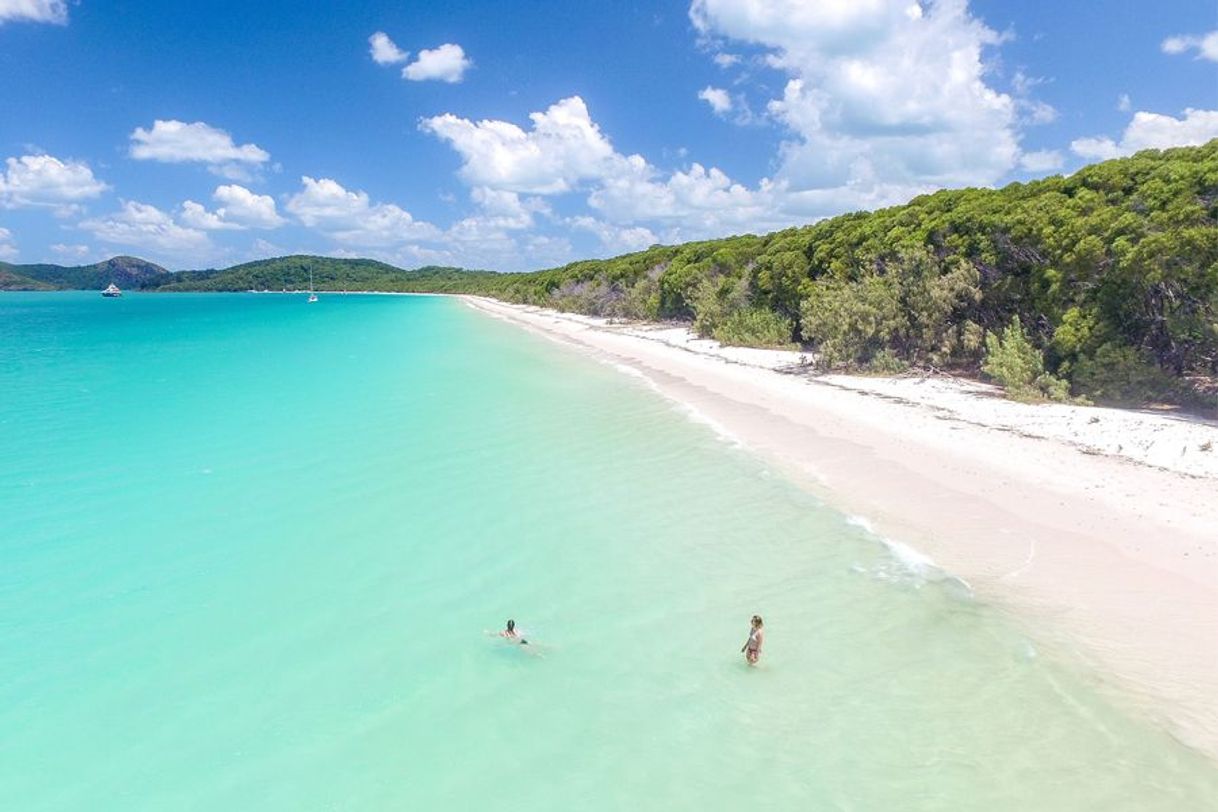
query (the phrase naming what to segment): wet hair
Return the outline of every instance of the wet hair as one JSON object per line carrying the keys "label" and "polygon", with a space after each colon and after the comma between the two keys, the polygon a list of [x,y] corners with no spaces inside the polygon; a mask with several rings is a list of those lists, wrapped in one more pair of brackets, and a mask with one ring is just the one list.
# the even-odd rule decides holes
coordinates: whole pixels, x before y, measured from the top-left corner
{"label": "wet hair", "polygon": [[515,622],[512,618],[507,621],[507,631],[513,631],[515,626]]}
{"label": "wet hair", "polygon": [[763,621],[761,615],[754,615],[751,619],[751,623],[759,627],[764,626]]}

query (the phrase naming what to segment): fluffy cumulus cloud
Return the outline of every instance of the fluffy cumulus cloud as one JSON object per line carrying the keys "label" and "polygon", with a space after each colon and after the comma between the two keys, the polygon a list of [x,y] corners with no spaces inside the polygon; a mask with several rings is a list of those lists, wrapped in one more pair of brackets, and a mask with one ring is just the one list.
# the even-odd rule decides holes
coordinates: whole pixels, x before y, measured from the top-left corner
{"label": "fluffy cumulus cloud", "polygon": [[1203,35],[1185,35],[1169,37],[1163,41],[1161,46],[1164,53],[1175,55],[1196,52],[1196,58],[1218,62],[1218,29]]}
{"label": "fluffy cumulus cloud", "polygon": [[734,182],[720,169],[695,163],[686,169],[665,173],[637,154],[620,154],[593,119],[581,97],[569,97],[531,115],[531,130],[500,120],[471,121],[449,114],[424,120],[420,127],[448,142],[464,159],[459,175],[482,194],[497,193],[556,195],[578,191],[587,192],[587,202],[606,224],[602,229],[588,227],[597,220],[566,220],[566,224],[597,235],[603,242],[631,246],[657,241],[650,229],[611,232],[610,227],[653,221],[662,226],[665,241],[719,235],[736,231],[788,225],[799,218],[777,210],[778,197],[773,184],[766,180],[754,191]]}
{"label": "fluffy cumulus cloud", "polygon": [[409,57],[409,52],[403,51],[394,43],[386,33],[379,31],[369,36],[370,55],[377,64],[384,65],[394,64],[406,61]]}
{"label": "fluffy cumulus cloud", "polygon": [[106,242],[160,252],[171,256],[197,258],[202,254],[210,252],[211,244],[205,231],[179,224],[171,215],[153,206],[135,201],[125,201],[120,210],[107,216],[81,221],[79,227]]}
{"label": "fluffy cumulus cloud", "polygon": [[1036,174],[1054,171],[1062,168],[1064,164],[1064,156],[1056,150],[1025,151],[1020,158],[1020,167],[1025,171]]}
{"label": "fluffy cumulus cloud", "polygon": [[189,200],[183,202],[181,218],[182,222],[194,228],[205,230],[274,229],[286,222],[277,212],[274,199],[268,195],[259,195],[240,185],[230,184],[217,187],[212,198],[219,204],[214,211],[209,211],[202,204]]}
{"label": "fluffy cumulus cloud", "polygon": [[82,201],[98,197],[109,187],[95,177],[90,167],[84,162],[61,159],[45,154],[6,158],[6,169],[0,176],[0,206],[7,208],[34,206],[51,207],[66,213],[72,211]]}
{"label": "fluffy cumulus cloud", "polygon": [[[1001,37],[970,14],[966,0],[942,0],[922,5],[914,0],[766,0],[695,0],[689,14],[702,35],[761,46],[771,67],[788,75],[782,95],[769,101],[768,113],[792,133],[782,150],[776,180],[786,182],[797,192],[838,188],[841,208],[886,199],[895,202],[919,191],[942,186],[994,183],[1017,165],[1020,106],[1013,97],[991,87],[982,51],[1001,42]],[[1047,107],[1030,106],[1028,114],[1043,120],[1050,117]]]}
{"label": "fluffy cumulus cloud", "polygon": [[420,51],[415,61],[404,67],[401,76],[412,81],[422,81],[435,80],[450,83],[461,82],[465,73],[473,64],[459,44],[445,43],[434,49],[424,49]]}
{"label": "fluffy cumulus cloud", "polygon": [[0,260],[12,260],[17,256],[18,252],[11,233],[7,228],[0,227]]}
{"label": "fluffy cumulus cloud", "polygon": [[718,116],[728,113],[732,110],[733,104],[731,97],[727,91],[721,88],[711,86],[707,86],[698,92],[698,98],[706,102]]}
{"label": "fluffy cumulus cloud", "polygon": [[470,185],[533,194],[553,194],[572,190],[582,182],[608,175],[621,160],[608,139],[591,119],[587,106],[579,96],[573,96],[553,104],[546,111],[531,113],[532,129],[526,130],[512,123],[499,120],[473,121],[450,114],[423,119],[419,128],[448,142],[463,158],[460,176]]}
{"label": "fluffy cumulus cloud", "polygon": [[523,198],[516,192],[485,187],[476,187],[471,190],[470,197],[476,208],[472,214],[457,221],[444,232],[442,241],[452,248],[446,261],[455,261],[459,258],[468,263],[501,267],[506,263],[516,264],[522,261],[516,234],[533,229],[537,224],[538,214],[549,217],[552,213],[548,204],[538,197]]}
{"label": "fluffy cumulus cloud", "polygon": [[686,170],[679,170],[665,175],[635,155],[628,160],[629,170],[606,178],[589,196],[589,204],[609,220],[621,223],[651,221],[666,227],[666,239],[692,238],[759,228],[774,228],[790,224],[791,218],[781,212],[774,185],[766,180],[755,191],[735,182],[719,169],[694,163]]}
{"label": "fluffy cumulus cloud", "polygon": [[305,226],[316,229],[334,240],[352,247],[384,247],[437,238],[441,232],[432,224],[415,220],[410,213],[393,204],[372,202],[366,192],[348,190],[333,179],[303,176],[301,180],[303,189],[288,199],[285,208]]}
{"label": "fluffy cumulus cloud", "polygon": [[592,233],[598,238],[603,249],[610,254],[626,253],[643,250],[660,241],[649,228],[641,226],[626,227],[613,224],[584,215],[571,218],[569,224],[574,228]]}
{"label": "fluffy cumulus cloud", "polygon": [[1160,149],[1178,146],[1193,146],[1203,144],[1218,137],[1218,110],[1189,109],[1185,110],[1183,116],[1179,118],[1163,114],[1141,111],[1135,113],[1119,141],[1104,136],[1080,138],[1071,142],[1071,151],[1086,159],[1103,160],[1129,155],[1144,149]]}
{"label": "fluffy cumulus cloud", "polygon": [[70,261],[81,261],[90,254],[90,250],[89,246],[81,244],[71,244],[57,243],[50,246],[51,250],[60,257]]}
{"label": "fluffy cumulus cloud", "polygon": [[0,24],[10,21],[38,22],[60,24],[66,24],[68,20],[68,13],[66,0],[0,0]]}
{"label": "fluffy cumulus cloud", "polygon": [[254,143],[237,145],[229,133],[203,122],[186,123],[178,120],[155,120],[151,129],[137,127],[130,136],[130,156],[138,160],[149,160],[167,163],[203,163],[214,173],[234,179],[245,179],[249,177],[249,168],[263,166],[270,158],[269,153]]}

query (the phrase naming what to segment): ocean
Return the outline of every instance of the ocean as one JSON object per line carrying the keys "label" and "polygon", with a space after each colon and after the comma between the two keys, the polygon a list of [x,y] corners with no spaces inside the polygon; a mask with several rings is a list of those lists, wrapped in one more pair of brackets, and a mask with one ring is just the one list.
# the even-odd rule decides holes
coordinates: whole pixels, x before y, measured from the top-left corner
{"label": "ocean", "polygon": [[[0,807],[7,810],[358,809],[1194,810],[1218,806],[1218,769],[1098,689],[1096,677],[1044,653],[1001,613],[894,553],[861,523],[831,509],[630,374],[441,297],[261,295],[257,294],[0,294]],[[767,639],[759,667],[749,668],[740,654],[752,613],[764,615]],[[530,643],[512,646],[493,634],[512,617]]]}

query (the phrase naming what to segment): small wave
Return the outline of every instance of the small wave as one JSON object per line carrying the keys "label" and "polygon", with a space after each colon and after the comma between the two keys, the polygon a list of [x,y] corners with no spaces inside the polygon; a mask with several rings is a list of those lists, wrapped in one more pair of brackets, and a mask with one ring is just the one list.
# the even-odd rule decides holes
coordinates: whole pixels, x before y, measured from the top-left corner
{"label": "small wave", "polygon": [[861,529],[878,540],[889,554],[889,565],[882,564],[871,571],[872,575],[882,580],[911,583],[918,587],[930,583],[944,588],[951,597],[970,602],[973,598],[973,590],[966,580],[950,573],[934,562],[931,557],[902,542],[888,538],[877,532],[870,520],[859,516],[847,516],[847,524]]}
{"label": "small wave", "polygon": [[744,444],[737,436],[720,423],[691,405],[668,394],[648,375],[635,367],[615,361],[607,361],[611,366],[623,373],[642,381],[653,391],[666,399],[689,420],[703,425],[711,429],[720,439],[737,448],[743,448]]}

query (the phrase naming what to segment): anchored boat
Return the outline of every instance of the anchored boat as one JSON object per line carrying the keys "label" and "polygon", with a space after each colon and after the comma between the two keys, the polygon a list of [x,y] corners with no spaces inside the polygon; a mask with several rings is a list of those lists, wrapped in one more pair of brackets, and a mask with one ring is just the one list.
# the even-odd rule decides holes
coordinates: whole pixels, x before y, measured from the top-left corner
{"label": "anchored boat", "polygon": [[102,297],[122,297],[122,292],[114,283],[110,283],[107,288],[102,291]]}

